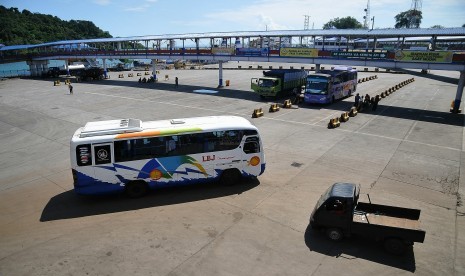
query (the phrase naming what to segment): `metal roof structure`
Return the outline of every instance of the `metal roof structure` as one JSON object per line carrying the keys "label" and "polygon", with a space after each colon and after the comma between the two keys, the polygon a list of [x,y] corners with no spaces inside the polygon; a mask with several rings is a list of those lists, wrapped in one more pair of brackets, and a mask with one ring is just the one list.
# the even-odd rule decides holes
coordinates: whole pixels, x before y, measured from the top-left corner
{"label": "metal roof structure", "polygon": [[213,38],[254,37],[324,37],[333,37],[337,36],[350,37],[372,37],[383,38],[406,37],[418,37],[465,36],[465,27],[458,27],[456,28],[445,28],[441,29],[433,28],[397,29],[394,28],[369,30],[365,29],[333,29],[325,30],[321,29],[315,30],[290,30],[268,31],[248,31],[226,32],[195,33],[181,34],[171,34],[153,35],[125,37],[88,39],[76,40],[65,40],[32,45],[15,45],[0,47],[0,51],[17,50],[32,48],[71,44],[86,43],[110,43],[128,41],[172,40],[205,39]]}

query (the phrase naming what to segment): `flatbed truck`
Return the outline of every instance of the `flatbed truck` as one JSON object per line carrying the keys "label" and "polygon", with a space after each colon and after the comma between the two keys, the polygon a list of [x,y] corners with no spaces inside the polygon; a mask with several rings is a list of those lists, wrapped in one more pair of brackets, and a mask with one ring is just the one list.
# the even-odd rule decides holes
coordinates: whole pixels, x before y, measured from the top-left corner
{"label": "flatbed truck", "polygon": [[320,197],[310,217],[310,224],[313,229],[324,231],[330,240],[337,241],[350,236],[355,235],[383,242],[386,250],[391,253],[398,255],[402,254],[416,242],[423,243],[425,238],[425,231],[420,228],[420,223],[419,219],[421,210],[384,205],[374,204],[370,203],[358,202],[359,196],[359,187],[352,183],[335,183]]}

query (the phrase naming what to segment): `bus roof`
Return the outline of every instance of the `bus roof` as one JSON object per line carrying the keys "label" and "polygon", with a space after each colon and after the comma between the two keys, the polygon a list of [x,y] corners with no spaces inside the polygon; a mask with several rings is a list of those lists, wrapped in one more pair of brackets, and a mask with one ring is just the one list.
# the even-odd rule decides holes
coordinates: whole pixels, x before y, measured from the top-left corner
{"label": "bus roof", "polygon": [[73,140],[82,139],[93,137],[99,137],[111,135],[115,139],[156,136],[172,135],[176,134],[192,132],[198,132],[212,130],[241,129],[239,128],[257,129],[248,120],[242,117],[234,116],[209,116],[203,117],[184,118],[168,120],[150,121],[144,122],[137,119],[128,119],[91,122],[87,123],[83,128],[78,129],[73,137]]}

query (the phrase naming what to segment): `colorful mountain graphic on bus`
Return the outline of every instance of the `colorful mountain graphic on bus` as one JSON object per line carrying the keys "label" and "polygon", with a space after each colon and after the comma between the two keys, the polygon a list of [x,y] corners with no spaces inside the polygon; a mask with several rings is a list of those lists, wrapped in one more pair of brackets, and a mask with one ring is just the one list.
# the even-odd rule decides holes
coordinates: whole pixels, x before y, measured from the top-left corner
{"label": "colorful mountain graphic on bus", "polygon": [[[146,163],[139,173],[138,178],[144,179],[149,178],[155,180],[163,178],[168,179],[172,179],[174,173],[181,173],[188,174],[189,170],[191,172],[202,173],[205,177],[209,177],[206,171],[200,163],[195,159],[189,156],[176,156],[174,157],[169,157],[163,158],[153,159]],[[193,165],[198,169],[198,171],[186,169],[182,171],[176,171],[179,167],[186,164]]]}

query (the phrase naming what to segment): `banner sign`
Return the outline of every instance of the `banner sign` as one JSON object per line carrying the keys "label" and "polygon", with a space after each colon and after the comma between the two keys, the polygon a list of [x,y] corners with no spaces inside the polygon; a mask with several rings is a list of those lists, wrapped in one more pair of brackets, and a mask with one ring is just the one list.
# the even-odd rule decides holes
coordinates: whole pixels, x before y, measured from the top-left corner
{"label": "banner sign", "polygon": [[342,58],[362,58],[379,59],[383,59],[387,57],[386,53],[372,52],[331,52],[331,56],[333,57]]}
{"label": "banner sign", "polygon": [[246,56],[250,57],[255,56],[268,56],[268,48],[237,48],[236,51],[236,55],[241,56]]}
{"label": "banner sign", "polygon": [[423,62],[430,62],[447,63],[451,63],[452,61],[453,52],[449,51],[402,51],[400,50],[395,52],[395,60],[400,61]]}
{"label": "banner sign", "polygon": [[280,48],[280,56],[285,57],[318,57],[318,49],[312,48]]}
{"label": "banner sign", "polygon": [[215,55],[234,55],[235,48],[234,50],[234,48],[216,47],[214,48],[212,48],[212,54]]}

